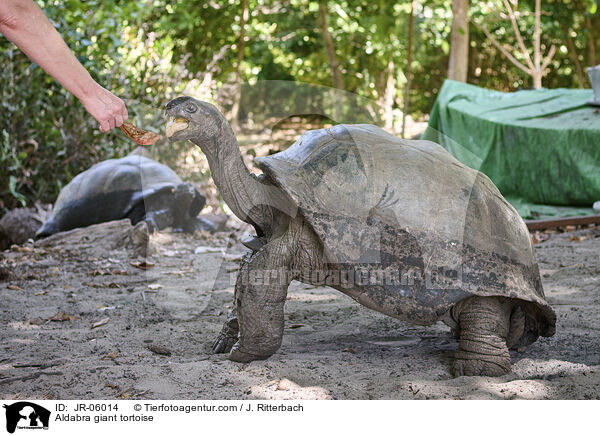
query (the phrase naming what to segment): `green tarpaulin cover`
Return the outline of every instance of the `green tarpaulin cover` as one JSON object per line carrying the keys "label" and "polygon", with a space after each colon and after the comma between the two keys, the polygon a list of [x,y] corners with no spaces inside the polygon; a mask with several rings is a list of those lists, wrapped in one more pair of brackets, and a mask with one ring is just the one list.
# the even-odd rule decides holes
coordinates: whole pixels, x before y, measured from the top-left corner
{"label": "green tarpaulin cover", "polygon": [[488,175],[524,218],[536,218],[593,214],[592,204],[600,199],[600,109],[585,104],[594,98],[592,90],[553,89],[527,90],[509,93],[487,90],[468,84],[447,80],[440,91],[430,116],[429,126],[423,138],[439,143],[463,163]]}

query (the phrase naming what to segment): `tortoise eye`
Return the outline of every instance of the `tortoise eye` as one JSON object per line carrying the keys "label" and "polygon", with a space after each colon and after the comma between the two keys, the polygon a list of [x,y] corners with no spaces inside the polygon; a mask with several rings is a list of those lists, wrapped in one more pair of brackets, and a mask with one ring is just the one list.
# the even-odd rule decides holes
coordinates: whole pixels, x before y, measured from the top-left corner
{"label": "tortoise eye", "polygon": [[197,107],[194,105],[189,105],[186,107],[186,111],[190,113],[195,113],[197,111]]}

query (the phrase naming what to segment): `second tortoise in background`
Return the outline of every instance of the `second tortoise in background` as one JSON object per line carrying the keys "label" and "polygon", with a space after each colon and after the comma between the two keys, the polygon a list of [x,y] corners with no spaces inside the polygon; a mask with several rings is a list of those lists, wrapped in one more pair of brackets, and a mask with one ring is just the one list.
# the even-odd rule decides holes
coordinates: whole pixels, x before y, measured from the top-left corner
{"label": "second tortoise in background", "polygon": [[197,217],[207,199],[188,183],[184,183],[176,173],[168,167],[153,160],[139,155],[130,155],[123,158],[106,160],[95,165],[78,175],[62,189],[56,202],[51,216],[38,231],[37,237],[45,237],[59,232],[109,221],[129,218],[134,225],[141,221],[146,221],[151,231],[172,227],[176,230],[190,232],[197,230],[214,230],[214,225]]}

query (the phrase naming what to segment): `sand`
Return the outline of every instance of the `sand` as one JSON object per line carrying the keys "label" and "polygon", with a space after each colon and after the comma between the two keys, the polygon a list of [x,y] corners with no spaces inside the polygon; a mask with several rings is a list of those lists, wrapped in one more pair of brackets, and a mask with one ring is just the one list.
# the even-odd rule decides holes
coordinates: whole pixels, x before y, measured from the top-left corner
{"label": "sand", "polygon": [[151,252],[147,259],[133,257],[132,252],[107,236],[128,228],[123,221],[70,232],[49,243],[39,242],[14,248],[0,254],[0,263],[12,276],[0,282],[0,399],[368,399],[600,399],[600,227],[543,236],[549,238],[535,245],[547,297],[558,313],[557,335],[539,340],[522,353],[512,352],[513,371],[504,377],[451,377],[451,362],[458,343],[442,323],[427,327],[414,326],[369,310],[333,289],[293,283],[288,295],[284,341],[280,351],[267,360],[243,364],[228,361],[225,355],[211,355],[210,348],[232,304],[233,286],[240,257],[246,250],[239,242],[240,231],[189,235],[165,232],[151,236]]}

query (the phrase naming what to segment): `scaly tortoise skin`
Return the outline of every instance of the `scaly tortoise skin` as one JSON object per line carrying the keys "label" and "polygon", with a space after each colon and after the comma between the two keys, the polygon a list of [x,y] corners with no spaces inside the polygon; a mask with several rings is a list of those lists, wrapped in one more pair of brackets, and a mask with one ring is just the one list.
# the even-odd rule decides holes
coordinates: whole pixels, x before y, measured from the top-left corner
{"label": "scaly tortoise skin", "polygon": [[148,158],[137,155],[130,155],[123,158],[106,160],[94,165],[89,169],[79,174],[61,190],[50,217],[38,231],[37,236],[44,237],[63,231],[109,221],[129,218],[134,225],[143,220],[147,222],[151,231],[155,228],[159,230],[169,226],[190,232],[194,231],[198,226],[197,215],[204,206],[206,198],[190,185],[182,182],[178,175],[168,167]]}
{"label": "scaly tortoise skin", "polygon": [[244,166],[235,136],[225,118],[213,105],[182,96],[167,104],[167,135],[171,141],[190,139],[206,153],[217,188],[234,213],[257,229],[257,239],[248,245],[255,250],[242,264],[235,291],[235,307],[213,345],[213,352],[228,352],[231,360],[245,362],[269,357],[279,349],[283,332],[283,310],[288,284],[294,279],[314,285],[328,285],[345,293],[364,306],[402,320],[421,325],[428,325],[440,320],[451,326],[460,342],[454,365],[454,375],[500,375],[510,371],[509,347],[524,347],[540,337],[554,335],[556,316],[545,298],[529,234],[522,219],[486,176],[461,164],[440,146],[429,141],[404,141],[372,125],[342,125],[306,132],[286,151],[255,160],[264,174],[255,178]]}

